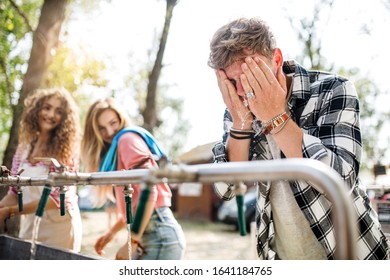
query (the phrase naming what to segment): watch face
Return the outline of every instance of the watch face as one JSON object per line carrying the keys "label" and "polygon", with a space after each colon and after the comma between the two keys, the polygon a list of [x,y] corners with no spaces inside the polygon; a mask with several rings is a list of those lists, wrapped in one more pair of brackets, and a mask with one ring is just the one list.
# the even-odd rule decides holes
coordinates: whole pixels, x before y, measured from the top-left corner
{"label": "watch face", "polygon": [[223,143],[218,143],[213,147],[213,151],[215,155],[218,155],[225,154],[225,145],[224,147]]}

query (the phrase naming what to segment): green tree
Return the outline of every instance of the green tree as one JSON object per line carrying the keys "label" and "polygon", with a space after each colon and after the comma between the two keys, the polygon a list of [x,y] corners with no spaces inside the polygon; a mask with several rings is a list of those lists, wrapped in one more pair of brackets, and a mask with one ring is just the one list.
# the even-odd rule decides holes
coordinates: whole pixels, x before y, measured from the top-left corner
{"label": "green tree", "polygon": [[[67,39],[66,27],[67,21],[63,18],[65,11],[65,6],[56,6],[60,1],[50,1],[44,2],[40,1],[25,1],[18,6],[14,1],[5,1],[0,4],[1,19],[0,48],[0,71],[5,74],[0,76],[0,107],[3,114],[0,115],[0,160],[3,156],[3,152],[6,148],[7,141],[9,141],[4,157],[3,164],[10,167],[14,149],[13,145],[17,143],[17,132],[18,116],[22,107],[25,96],[36,87],[46,87],[63,86],[71,92],[81,108],[81,115],[83,119],[85,106],[81,106],[87,103],[89,97],[82,91],[86,86],[105,87],[107,82],[103,75],[105,65],[87,53],[80,45],[78,49],[71,49],[65,43]],[[91,1],[72,1],[70,7],[73,11],[79,8],[90,11],[97,8],[97,2]],[[58,13],[61,18],[55,28],[48,26],[56,21],[53,17],[57,14],[50,11],[58,8],[62,11]],[[59,23],[63,26],[62,30],[61,41],[59,39],[60,34]],[[50,12],[52,17],[44,19]],[[35,27],[40,19],[40,26]],[[45,34],[51,30],[53,34]],[[41,56],[39,50],[44,51]],[[49,39],[54,41],[49,44]],[[28,85],[33,85],[30,90]],[[26,72],[28,68],[32,69]]]}
{"label": "green tree", "polygon": [[185,119],[183,119],[183,99],[170,97],[166,93],[169,88],[167,85],[159,85],[159,81],[163,65],[162,63],[167,42],[174,8],[179,2],[179,0],[166,0],[166,8],[164,25],[162,31],[159,41],[159,47],[156,53],[154,64],[151,71],[147,72],[147,87],[146,96],[141,100],[143,90],[139,91],[138,98],[140,102],[140,109],[143,119],[143,126],[150,131],[154,133],[157,137],[164,145],[171,157],[178,153],[183,146],[184,141],[189,128]]}
{"label": "green tree", "polygon": [[14,103],[12,103],[12,123],[10,131],[8,143],[4,155],[3,162],[5,166],[10,166],[18,141],[18,132],[19,122],[23,108],[24,101],[28,94],[40,86],[48,70],[48,68],[52,60],[52,52],[57,47],[62,24],[65,18],[65,11],[68,1],[64,0],[44,0],[42,7],[37,28],[33,32],[31,51],[27,66],[26,74],[24,74],[23,81],[20,91],[19,91]]}
{"label": "green tree", "polygon": [[[3,164],[10,167],[12,160],[18,141],[18,134],[19,122],[23,109],[24,101],[28,94],[39,87],[51,61],[52,55],[52,51],[57,46],[60,30],[65,17],[66,0],[45,0],[40,11],[39,21],[36,29],[32,32],[32,25],[27,16],[21,8],[25,8],[32,12],[36,6],[30,5],[20,7],[13,1],[9,0],[9,2],[0,4],[1,12],[4,16],[3,30],[0,36],[1,49],[0,53],[3,71],[5,74],[4,86],[2,86],[7,99],[4,105],[8,103],[10,108],[9,115],[12,115],[12,120],[8,142],[4,155]],[[16,55],[13,61],[13,51],[20,47],[19,44],[25,36],[32,33],[32,44],[30,56],[26,65],[22,55]],[[14,218],[12,226],[10,224],[10,234],[16,235],[18,228],[18,220]],[[23,81],[20,89],[16,86],[23,74]],[[0,198],[6,193],[6,188],[1,188]],[[2,125],[9,126],[9,119],[6,123],[2,123]],[[27,68],[26,72],[23,71],[23,66]],[[37,1],[32,3],[37,5]]]}
{"label": "green tree", "polygon": [[23,1],[19,6],[13,1],[5,0],[0,2],[0,95],[0,127],[0,161],[3,157],[3,151],[5,150],[9,135],[14,110],[17,104],[24,74],[27,67],[28,54],[25,51],[26,45],[30,45],[32,31],[38,22],[40,8],[42,4],[43,0],[31,1]]}
{"label": "green tree", "polygon": [[[381,94],[387,94],[381,90],[372,79],[361,74],[359,68],[351,69],[347,69],[328,62],[322,54],[323,48],[322,35],[332,17],[333,11],[336,8],[334,4],[338,1],[332,0],[320,0],[315,2],[311,16],[300,18],[296,18],[288,13],[288,8],[285,9],[292,28],[297,35],[298,40],[302,47],[302,51],[298,58],[301,63],[308,68],[333,72],[337,73],[348,78],[354,82],[359,97],[361,109],[361,126],[363,147],[362,168],[365,169],[372,168],[374,164],[381,161],[389,147],[381,147],[377,145],[378,137],[383,130],[384,120],[388,119],[389,115],[376,110],[376,105],[377,97]],[[369,27],[365,24],[361,26],[362,32],[368,32]]]}
{"label": "green tree", "polygon": [[147,95],[146,96],[145,106],[142,110],[142,113],[144,121],[144,127],[148,130],[152,132],[155,128],[159,126],[161,122],[157,115],[156,102],[157,96],[158,82],[163,65],[162,64],[164,54],[169,32],[171,20],[173,15],[173,10],[179,0],[166,0],[166,11],[164,25],[160,39],[159,49],[156,54],[155,62],[152,69],[148,75]]}
{"label": "green tree", "polygon": [[[13,0],[0,3],[1,26],[0,43],[0,71],[5,75],[0,75],[0,106],[1,110],[0,123],[1,136],[0,141],[0,153],[4,150],[4,143],[8,142],[4,155],[3,164],[10,168],[12,159],[18,140],[18,127],[24,100],[33,90],[39,87],[48,87],[63,86],[71,92],[79,105],[82,112],[86,109],[87,98],[82,89],[87,85],[102,87],[106,85],[106,81],[102,74],[105,68],[103,63],[85,54],[76,53],[59,40],[62,26],[65,20],[65,11],[69,1],[44,0],[46,1],[29,1],[18,6]],[[14,220],[14,224],[10,226],[10,233],[15,235],[17,231],[17,220]],[[0,188],[0,198],[6,193],[7,188]]]}
{"label": "green tree", "polygon": [[65,43],[61,43],[58,48],[45,78],[42,82],[41,87],[64,87],[70,92],[77,103],[79,108],[81,123],[83,126],[85,117],[91,98],[84,90],[86,87],[99,88],[106,88],[108,83],[107,79],[104,75],[106,68],[105,64],[101,61],[92,56],[80,46],[77,50],[69,48]]}
{"label": "green tree", "polygon": [[[135,123],[142,126],[154,134],[163,145],[168,154],[172,158],[180,152],[185,142],[186,136],[189,128],[188,121],[183,118],[183,99],[169,95],[168,92],[176,85],[165,84],[161,78],[164,73],[164,66],[163,61],[165,49],[167,43],[174,7],[180,2],[176,0],[166,0],[166,7],[163,27],[161,33],[157,31],[158,35],[153,40],[152,47],[148,48],[145,54],[146,59],[146,63],[138,67],[132,62],[137,60],[130,55],[129,73],[125,82],[126,94],[128,95],[129,89],[135,99],[137,114],[130,110],[129,114],[133,117]],[[120,99],[118,92],[114,91],[110,95]]]}

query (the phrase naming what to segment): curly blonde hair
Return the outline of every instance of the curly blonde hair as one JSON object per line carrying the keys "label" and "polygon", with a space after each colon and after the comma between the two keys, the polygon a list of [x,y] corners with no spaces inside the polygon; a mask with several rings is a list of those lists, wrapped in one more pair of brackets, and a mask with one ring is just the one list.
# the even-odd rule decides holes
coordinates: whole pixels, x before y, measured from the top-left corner
{"label": "curly blonde hair", "polygon": [[28,96],[24,103],[25,108],[22,114],[19,130],[19,144],[22,146],[31,147],[30,151],[32,151],[40,133],[39,120],[39,114],[42,109],[45,102],[49,99],[54,97],[59,99],[61,103],[61,107],[63,111],[60,123],[50,132],[50,136],[45,150],[43,150],[42,157],[51,157],[55,158],[61,163],[67,165],[71,165],[75,164],[74,160],[78,157],[80,140],[80,126],[78,108],[74,100],[68,91],[63,88],[50,88],[48,89],[38,89]]}

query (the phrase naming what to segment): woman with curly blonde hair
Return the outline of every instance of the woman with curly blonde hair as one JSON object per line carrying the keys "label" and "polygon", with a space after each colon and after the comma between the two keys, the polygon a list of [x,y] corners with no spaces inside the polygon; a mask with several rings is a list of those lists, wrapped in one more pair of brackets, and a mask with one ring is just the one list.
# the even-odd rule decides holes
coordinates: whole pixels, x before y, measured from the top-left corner
{"label": "woman with curly blonde hair", "polygon": [[[77,106],[69,92],[63,88],[52,88],[50,89],[38,89],[25,99],[25,107],[21,119],[19,131],[19,143],[13,159],[12,171],[14,175],[23,169],[22,176],[43,176],[56,169],[48,158],[54,158],[71,170],[77,170],[78,162],[80,135],[80,128],[78,110]],[[74,250],[76,252],[80,251],[82,233],[81,229],[81,218],[78,203],[77,190],[75,186],[67,186],[65,196],[66,214],[62,217],[59,210],[60,202],[60,193],[58,187],[53,187],[40,224],[37,241],[56,247]],[[0,221],[11,218],[15,215],[21,215],[19,237],[25,239],[31,239],[36,211],[44,186],[23,187],[23,211],[19,214],[17,191],[15,187],[10,187],[8,194],[0,202]]]}

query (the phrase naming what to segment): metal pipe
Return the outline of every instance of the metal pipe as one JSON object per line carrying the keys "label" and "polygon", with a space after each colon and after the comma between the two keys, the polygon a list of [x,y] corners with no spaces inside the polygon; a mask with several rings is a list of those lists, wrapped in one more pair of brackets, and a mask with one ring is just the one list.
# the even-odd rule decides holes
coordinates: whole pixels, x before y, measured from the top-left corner
{"label": "metal pipe", "polygon": [[356,243],[357,238],[356,225],[356,217],[352,207],[352,200],[348,195],[349,190],[339,174],[334,170],[328,166],[316,160],[308,159],[281,159],[283,160],[261,161],[251,162],[252,164],[248,164],[249,162],[233,162],[229,163],[198,166],[199,181],[204,183],[211,182],[211,177],[214,181],[234,182],[238,179],[244,178],[249,181],[254,180],[277,180],[281,179],[290,180],[303,180],[307,181],[329,200],[332,204],[332,214],[337,242],[337,248],[335,254],[337,259],[355,259]]}
{"label": "metal pipe", "polygon": [[74,184],[85,185],[107,185],[111,184],[122,185],[145,182],[149,184],[153,184],[162,182],[177,183],[191,182],[210,183],[221,181],[228,183],[235,183],[243,181],[292,180],[304,180],[309,182],[332,203],[332,214],[337,242],[337,248],[335,254],[337,259],[355,259],[356,229],[356,219],[352,207],[352,201],[347,195],[349,191],[339,174],[328,166],[316,160],[308,159],[279,159],[270,161],[234,162],[216,164],[184,165],[167,166],[161,169],[142,169],[122,171],[87,173],[73,173],[67,172],[59,173],[51,173],[46,177],[24,177],[12,178],[12,176],[2,177],[0,185],[6,185],[33,186],[49,184],[55,186]]}
{"label": "metal pipe", "polygon": [[47,176],[28,177],[18,176],[13,176],[1,177],[0,186],[41,186],[47,184],[53,186],[78,185],[108,185],[115,184],[119,185],[137,183],[147,180],[145,178],[151,177],[151,170],[147,169],[136,169],[138,170],[104,172],[86,173],[70,172],[66,171],[60,173],[52,172]]}

